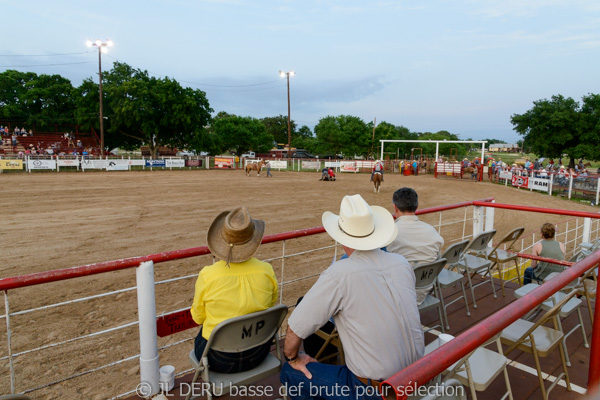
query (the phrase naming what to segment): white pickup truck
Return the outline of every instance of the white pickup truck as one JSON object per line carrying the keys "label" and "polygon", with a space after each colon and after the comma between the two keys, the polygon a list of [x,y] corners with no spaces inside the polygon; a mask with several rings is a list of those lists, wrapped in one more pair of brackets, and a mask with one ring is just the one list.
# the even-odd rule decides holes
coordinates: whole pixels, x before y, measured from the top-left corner
{"label": "white pickup truck", "polygon": [[255,152],[249,151],[249,152],[242,154],[242,158],[255,158]]}

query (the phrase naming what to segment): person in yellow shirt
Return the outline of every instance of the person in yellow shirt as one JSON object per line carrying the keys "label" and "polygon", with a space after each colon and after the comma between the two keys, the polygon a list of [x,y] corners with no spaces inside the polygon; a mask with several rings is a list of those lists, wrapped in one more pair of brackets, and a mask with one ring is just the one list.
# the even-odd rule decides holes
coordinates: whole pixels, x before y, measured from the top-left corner
{"label": "person in yellow shirt", "polygon": [[[225,320],[270,308],[275,305],[278,295],[278,284],[271,264],[259,260],[253,257],[259,247],[264,234],[265,221],[252,219],[246,207],[240,207],[230,211],[222,212],[212,223],[207,234],[207,245],[211,252],[219,261],[202,269],[196,282],[194,299],[191,309],[191,314],[195,322],[202,326],[195,340],[195,352],[197,359],[201,358],[211,333],[217,324]],[[227,353],[211,350],[208,354],[211,371],[226,373],[242,372],[258,366],[269,353],[271,343],[267,342],[261,347],[238,353]]]}

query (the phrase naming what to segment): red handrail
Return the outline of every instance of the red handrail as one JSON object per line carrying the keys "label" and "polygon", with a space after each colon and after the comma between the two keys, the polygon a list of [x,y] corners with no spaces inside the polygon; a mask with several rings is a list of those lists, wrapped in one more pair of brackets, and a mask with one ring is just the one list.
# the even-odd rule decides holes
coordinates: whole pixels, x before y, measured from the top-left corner
{"label": "red handrail", "polygon": [[[415,387],[423,385],[465,355],[474,350],[496,334],[533,309],[559,290],[577,278],[600,262],[600,252],[599,250],[561,273],[555,278],[545,283],[526,295],[516,300],[462,333],[454,339],[394,375],[383,382],[381,389],[385,399],[405,399]],[[597,333],[600,329],[599,317],[595,317],[593,329],[596,333],[593,337],[590,359],[590,364],[588,385],[595,388],[600,380],[600,357],[593,356],[599,352],[600,340]],[[596,316],[598,313],[598,295],[596,301]]]}
{"label": "red handrail", "polygon": [[473,201],[473,206],[482,206],[506,209],[521,211],[544,213],[559,215],[566,215],[578,217],[582,217],[600,219],[600,213],[585,212],[581,211],[561,210],[554,209],[548,208],[537,207],[518,205],[505,204],[499,203],[485,203],[479,200]]}

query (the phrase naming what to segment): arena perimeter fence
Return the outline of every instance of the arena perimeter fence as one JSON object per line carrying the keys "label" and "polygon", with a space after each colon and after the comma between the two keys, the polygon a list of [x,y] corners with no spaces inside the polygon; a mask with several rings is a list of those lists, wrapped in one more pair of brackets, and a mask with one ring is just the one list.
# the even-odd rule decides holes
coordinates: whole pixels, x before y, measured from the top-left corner
{"label": "arena perimeter fence", "polygon": [[[156,319],[162,315],[175,315],[189,309],[192,300],[185,295],[179,305],[162,305],[165,295],[172,296],[184,290],[192,294],[199,267],[193,264],[189,274],[172,275],[173,268],[178,271],[183,267],[171,264],[194,256],[200,266],[212,263],[208,247],[197,247],[149,255],[1,279],[0,288],[4,293],[4,314],[0,316],[6,323],[6,352],[0,359],[9,373],[0,384],[0,392],[21,393],[35,392],[40,396],[56,397],[56,393],[65,393],[65,386],[58,388],[57,384],[71,381],[77,393],[84,393],[87,398],[97,397],[90,387],[100,391],[102,398],[119,398],[132,394],[139,378],[135,362],[139,360],[141,376],[145,373],[140,354],[131,354],[131,348],[138,348],[136,326],[142,335],[141,323],[136,318],[137,309],[135,302],[127,302],[124,297],[127,293],[140,295],[136,285],[67,300],[45,303],[46,296],[33,295],[53,292],[58,284],[77,279],[70,289],[76,293],[84,291],[78,289],[85,286],[97,274],[116,275],[118,280],[132,280],[131,274],[125,279],[122,270],[134,268],[139,272],[141,264],[151,261],[155,264],[166,263],[164,268],[157,268],[151,277],[153,290],[152,298],[141,299],[144,304],[157,302],[158,313],[154,310],[150,332],[156,332]],[[305,294],[294,285],[312,283],[333,259],[337,259],[338,245],[325,235],[323,226],[266,236],[258,257],[273,263],[278,274],[280,302],[293,307],[298,294]],[[598,238],[598,227],[596,214],[496,204],[492,198],[418,210],[420,218],[432,224],[445,238],[446,244],[469,238],[484,230],[492,229],[494,225],[494,209],[498,207],[534,212],[540,212],[577,217],[557,224],[560,232],[570,244],[571,253],[578,243]],[[161,362],[175,365],[179,376],[192,372],[187,357],[197,330],[183,330],[163,339],[154,337]],[[90,323],[105,318],[95,314],[92,321],[82,320],[73,309],[87,303],[90,310],[96,310],[98,302],[108,302],[110,298],[115,298],[125,321],[119,324],[98,328]],[[44,318],[63,318],[56,322],[66,331],[78,331],[68,325],[75,323],[86,333],[67,332],[72,336],[57,339],[53,337],[41,338],[31,332],[32,325],[43,323]],[[127,340],[129,353],[120,353],[114,359],[100,362],[102,352],[97,343],[98,337],[107,337],[101,346],[117,347]],[[306,248],[302,240],[318,234],[325,244],[321,246]],[[90,340],[92,350],[83,350],[82,357],[70,346]],[[130,376],[125,387],[121,384],[109,384],[118,376]],[[308,264],[322,264],[310,271],[305,261],[308,256]],[[180,283],[182,287],[173,289],[170,285]],[[534,257],[524,254],[519,255],[525,259]],[[269,246],[280,245],[280,251]],[[76,359],[76,366],[68,362]],[[110,285],[102,284],[105,291]],[[154,274],[158,279],[154,284]],[[591,350],[597,352],[597,346]]]}
{"label": "arena perimeter fence", "polygon": [[[333,167],[336,173],[344,173],[371,172],[375,162],[371,160],[308,159],[296,158],[289,159],[285,158],[241,158],[233,156],[161,156],[153,158],[135,155],[105,157],[82,155],[38,155],[34,156],[28,155],[20,157],[0,154],[0,173],[8,173],[29,172],[27,173],[78,171],[76,172],[107,171],[167,170],[199,169],[244,170],[247,164],[263,161],[270,161],[272,171],[311,171],[320,172],[324,168]],[[414,174],[403,167],[410,167],[412,160],[385,160],[385,171],[407,175]],[[427,173],[431,166],[427,167],[427,161],[419,165],[418,173]]]}

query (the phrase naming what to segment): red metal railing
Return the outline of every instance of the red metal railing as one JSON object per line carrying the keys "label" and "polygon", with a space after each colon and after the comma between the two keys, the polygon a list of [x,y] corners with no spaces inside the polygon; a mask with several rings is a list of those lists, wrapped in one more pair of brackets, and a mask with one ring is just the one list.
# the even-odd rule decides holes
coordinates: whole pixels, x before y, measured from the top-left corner
{"label": "red metal railing", "polygon": [[[467,330],[449,342],[405,368],[382,383],[382,393],[386,393],[385,399],[405,399],[415,385],[421,386],[439,374],[462,357],[480,346],[493,336],[536,307],[552,295],[596,265],[600,262],[600,250],[567,269],[555,278],[545,283],[526,295],[516,300]],[[599,365],[600,357],[595,356],[600,346],[600,321],[599,301],[597,296],[596,301],[589,371],[588,387],[593,388],[597,387],[600,382],[600,370]]]}

